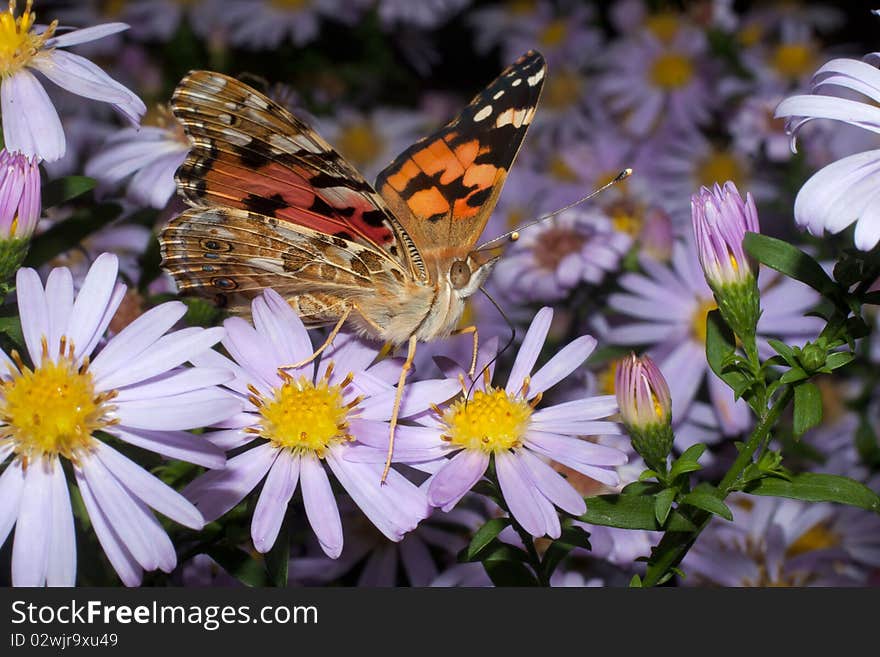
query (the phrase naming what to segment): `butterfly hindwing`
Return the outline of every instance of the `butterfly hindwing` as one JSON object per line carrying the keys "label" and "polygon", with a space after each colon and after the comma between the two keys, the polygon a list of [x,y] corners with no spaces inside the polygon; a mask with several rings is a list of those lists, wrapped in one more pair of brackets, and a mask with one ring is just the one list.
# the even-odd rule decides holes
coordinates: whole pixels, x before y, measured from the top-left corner
{"label": "butterfly hindwing", "polygon": [[398,156],[377,178],[376,187],[425,258],[433,251],[463,255],[472,249],[487,222],[536,109],[546,71],[546,64],[539,53],[530,50],[472,100],[459,116],[433,135],[418,142]]}
{"label": "butterfly hindwing", "polygon": [[405,278],[402,270],[391,266],[371,248],[257,213],[228,208],[193,208],[173,219],[162,233],[162,264],[176,280],[182,293],[194,292],[214,299],[220,305],[239,313],[246,313],[251,299],[270,286],[286,297],[307,323],[316,324],[334,321],[347,301],[369,293],[377,284]]}
{"label": "butterfly hindwing", "polygon": [[242,82],[221,74],[195,70],[180,82],[172,98],[172,111],[183,125],[193,145],[189,155],[177,174],[178,188],[191,205],[239,209],[274,218],[371,248],[392,263],[398,263],[414,277],[423,277],[423,268],[417,249],[380,197],[358,172],[309,127],[279,105]]}

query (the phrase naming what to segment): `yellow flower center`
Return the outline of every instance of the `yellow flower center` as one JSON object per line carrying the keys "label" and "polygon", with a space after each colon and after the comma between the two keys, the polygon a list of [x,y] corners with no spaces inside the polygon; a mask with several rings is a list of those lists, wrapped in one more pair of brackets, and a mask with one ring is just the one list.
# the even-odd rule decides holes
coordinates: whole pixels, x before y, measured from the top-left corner
{"label": "yellow flower center", "polygon": [[610,217],[615,230],[636,238],[641,234],[644,224],[644,218],[645,210],[644,205],[633,200],[629,199],[622,199],[608,206],[606,210]]}
{"label": "yellow flower center", "polygon": [[709,312],[717,308],[714,299],[710,299],[701,301],[693,313],[691,321],[691,335],[698,343],[703,344],[706,342],[707,332],[706,319]]}
{"label": "yellow flower center", "polygon": [[616,375],[619,362],[618,360],[613,360],[597,374],[597,380],[598,388],[601,394],[608,395],[614,395],[616,391]]}
{"label": "yellow flower center", "polygon": [[579,178],[575,172],[562,157],[556,155],[549,161],[548,171],[551,176],[560,181],[567,182],[577,182]]}
{"label": "yellow flower center", "polygon": [[365,166],[371,164],[384,150],[385,144],[382,138],[368,121],[359,121],[346,126],[342,131],[337,140],[337,144],[341,152],[355,164],[359,166]]}
{"label": "yellow flower center", "polygon": [[485,392],[481,390],[476,391],[470,400],[459,399],[442,412],[441,419],[445,427],[442,439],[465,449],[480,450],[487,453],[499,452],[520,446],[529,424],[533,409],[540,399],[540,394],[530,403],[521,396],[511,396],[503,389],[496,389],[489,386]]}
{"label": "yellow flower center", "polygon": [[292,10],[298,10],[307,6],[310,2],[310,0],[270,0],[270,5],[279,9]]}
{"label": "yellow flower center", "polygon": [[12,378],[0,383],[0,418],[5,426],[0,427],[0,436],[13,442],[15,452],[27,460],[41,456],[62,456],[68,459],[75,459],[77,454],[90,446],[94,432],[118,422],[106,416],[113,408],[106,403],[116,395],[116,391],[96,393],[87,361],[78,367],[73,360],[73,345],[67,345],[63,338],[59,355],[55,361],[49,358],[45,338],[40,366],[31,369],[25,366],[16,352],[11,353],[19,371],[11,370]]}
{"label": "yellow flower center", "polygon": [[535,0],[513,0],[507,4],[507,10],[513,15],[521,16],[535,12],[536,4]]}
{"label": "yellow flower center", "polygon": [[677,52],[668,52],[661,55],[654,61],[649,70],[650,80],[657,86],[664,90],[669,91],[679,89],[689,84],[694,75],[694,65],[690,58]]}
{"label": "yellow flower center", "polygon": [[35,14],[31,12],[32,0],[28,0],[21,16],[15,18],[16,0],[10,0],[7,11],[0,13],[0,76],[6,77],[24,68],[42,48],[47,40],[52,37],[57,26],[57,21],[53,21],[43,33],[38,35],[32,33],[35,18]]}
{"label": "yellow flower center", "polygon": [[259,409],[262,420],[259,428],[255,428],[253,432],[271,441],[276,447],[302,452],[313,452],[322,459],[327,448],[354,439],[348,432],[348,419],[353,408],[360,402],[360,397],[346,404],[343,399],[344,388],[351,382],[351,374],[340,384],[329,385],[331,367],[323,377],[316,385],[304,377],[295,379],[286,373],[282,374],[284,382],[282,386],[274,390],[271,398],[262,397],[255,388],[251,388],[251,400]]}
{"label": "yellow flower center", "polygon": [[809,74],[816,68],[815,54],[808,44],[796,43],[779,45],[772,54],[771,61],[774,68],[782,75],[786,77],[796,79]]}
{"label": "yellow flower center", "polygon": [[840,545],[840,537],[834,533],[827,527],[825,523],[818,523],[812,527],[789,546],[786,551],[786,557],[790,558],[813,551],[830,549]]}
{"label": "yellow flower center", "polygon": [[568,69],[559,71],[548,78],[544,92],[544,105],[557,110],[570,107],[576,103],[581,95],[583,84],[583,79],[581,75],[574,71]]}
{"label": "yellow flower center", "polygon": [[682,18],[673,12],[661,12],[652,15],[647,18],[645,22],[645,27],[657,37],[657,39],[664,43],[670,43],[676,36]]}
{"label": "yellow flower center", "polygon": [[539,38],[542,45],[549,47],[557,46],[564,41],[568,33],[568,28],[566,22],[561,19],[557,19],[550,22],[541,32]]}
{"label": "yellow flower center", "polygon": [[721,184],[730,180],[740,187],[744,185],[746,177],[746,173],[740,162],[731,154],[722,150],[713,149],[708,156],[702,159],[697,165],[697,184],[710,187],[716,183]]}
{"label": "yellow flower center", "polygon": [[761,25],[755,22],[746,25],[740,29],[736,36],[740,44],[744,47],[749,47],[754,45],[759,42],[763,35],[763,29]]}

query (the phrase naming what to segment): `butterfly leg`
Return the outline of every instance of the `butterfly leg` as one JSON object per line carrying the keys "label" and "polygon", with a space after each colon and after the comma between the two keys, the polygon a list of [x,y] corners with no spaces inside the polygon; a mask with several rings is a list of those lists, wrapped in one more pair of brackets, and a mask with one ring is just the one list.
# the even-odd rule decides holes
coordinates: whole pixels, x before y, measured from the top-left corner
{"label": "butterfly leg", "polygon": [[478,330],[476,325],[472,325],[462,328],[453,330],[452,335],[473,334],[473,348],[471,362],[468,374],[470,378],[474,378],[477,363],[479,342]]}
{"label": "butterfly leg", "polygon": [[402,366],[398,382],[392,414],[390,421],[389,444],[384,468],[381,479],[381,483],[385,482],[390,468],[393,455],[394,440],[402,399],[405,382],[407,376],[412,367],[416,353],[417,341],[416,337],[410,337],[406,359]]}
{"label": "butterfly leg", "polygon": [[345,308],[337,322],[322,345],[307,358],[291,365],[285,365],[278,368],[280,370],[296,369],[305,365],[313,361],[332,344],[351,312],[351,308]]}

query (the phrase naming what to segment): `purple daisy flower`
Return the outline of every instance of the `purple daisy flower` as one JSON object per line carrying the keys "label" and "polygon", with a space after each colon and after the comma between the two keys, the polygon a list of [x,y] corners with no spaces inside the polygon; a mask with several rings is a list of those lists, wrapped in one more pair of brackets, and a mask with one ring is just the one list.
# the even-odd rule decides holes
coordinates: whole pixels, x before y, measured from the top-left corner
{"label": "purple daisy flower", "polygon": [[595,209],[572,208],[552,219],[522,232],[520,238],[496,267],[494,282],[512,299],[529,302],[534,301],[544,302],[561,300],[581,284],[599,285],[608,273],[617,271],[621,260],[632,244],[632,238],[627,234],[616,230],[611,219]]}
{"label": "purple daisy flower", "polygon": [[[880,150],[869,150],[851,155],[830,164],[816,173],[806,182],[797,195],[794,210],[796,222],[812,234],[820,236],[826,231],[837,234],[855,222],[854,243],[860,250],[871,250],[880,240],[880,215],[877,210],[878,188],[877,182],[880,177]],[[875,105],[880,99],[880,70],[873,64],[880,60],[880,53],[873,53],[861,61],[850,59],[834,59],[816,71],[812,81],[812,94],[791,96],[782,101],[776,110],[776,116],[788,118],[787,126],[794,139],[805,124],[816,119],[832,119],[856,126],[875,133],[880,133],[880,109]],[[861,94],[870,102],[832,96],[825,93],[844,90]]]}
{"label": "purple daisy flower", "polygon": [[[479,354],[477,372],[487,365],[486,374],[475,382],[473,395],[469,399],[460,398],[431,415],[420,416],[419,421],[428,428],[401,440],[397,452],[399,460],[434,471],[428,487],[428,502],[448,512],[480,480],[493,460],[503,496],[514,518],[532,535],[558,537],[562,529],[554,505],[573,515],[583,514],[586,508],[583,498],[547,461],[553,461],[608,485],[616,485],[619,479],[613,467],[626,463],[626,455],[619,450],[578,438],[585,435],[596,436],[621,433],[619,425],[606,419],[617,411],[614,396],[600,396],[576,400],[537,409],[543,393],[573,373],[595,348],[596,340],[590,336],[581,336],[562,348],[542,367],[530,374],[544,345],[554,311],[546,306],[536,314],[522,343],[505,387],[491,385],[495,350],[484,347]],[[453,362],[440,361],[448,378],[466,388],[464,370]]]}
{"label": "purple daisy flower", "polygon": [[132,92],[114,80],[88,59],[61,49],[89,42],[128,29],[124,23],[110,23],[72,31],[56,36],[57,20],[41,31],[34,29],[35,15],[31,12],[32,0],[27,1],[24,12],[17,19],[14,14],[16,2],[12,0],[7,11],[0,13],[0,106],[2,110],[4,143],[8,149],[49,161],[60,159],[64,155],[66,147],[64,130],[56,110],[42,85],[30,70],[35,69],[59,86],[75,94],[110,104],[135,126],[146,110],[144,103]]}
{"label": "purple daisy flower", "polygon": [[730,499],[734,523],[714,519],[683,561],[682,567],[690,576],[683,583],[711,583],[729,586],[864,586],[871,570],[880,567],[880,519],[870,512],[851,507],[839,507],[829,504],[809,504],[796,500],[748,496],[737,494]]}
{"label": "purple daisy flower", "polygon": [[293,44],[300,47],[316,39],[319,33],[322,18],[328,18],[350,24],[359,17],[368,0],[345,1],[339,0],[304,0],[300,2],[288,3],[271,0],[224,0],[215,3],[215,23],[226,30],[231,45],[257,50],[270,50],[276,48],[289,38]]}
{"label": "purple daisy flower", "polygon": [[27,157],[19,153],[11,153],[4,149],[0,153],[0,238],[28,238],[33,234],[41,213],[40,174],[37,159]]}
{"label": "purple daisy flower", "polygon": [[[255,549],[266,553],[276,541],[287,506],[300,483],[307,518],[324,552],[333,559],[341,556],[343,545],[342,522],[327,473],[328,469],[370,521],[390,540],[399,541],[429,514],[425,493],[393,469],[384,484],[380,483],[396,390],[388,381],[396,380],[400,365],[384,361],[370,367],[378,353],[350,335],[337,337],[332,348],[325,351],[317,369],[313,362],[291,371],[278,369],[309,358],[314,350],[301,320],[280,295],[269,289],[252,302],[253,325],[239,317],[224,322],[227,333],[223,343],[235,363],[215,352],[207,352],[198,359],[199,364],[231,368],[236,378],[225,385],[245,404],[245,410],[221,426],[223,430],[209,434],[209,439],[228,450],[257,442],[228,461],[226,469],[208,472],[183,490],[210,522],[230,510],[265,479],[250,526]],[[441,379],[408,383],[402,399],[401,417],[419,413],[455,394],[456,382]],[[378,446],[375,463],[352,462],[346,458],[355,440]],[[406,443],[419,428],[398,425],[396,439]]]}
{"label": "purple daisy flower", "polygon": [[[456,553],[468,546],[468,539],[486,520],[485,515],[469,509],[458,508],[446,513],[437,510],[399,543],[389,543],[362,515],[346,518],[345,547],[340,557],[334,560],[311,549],[302,556],[294,556],[290,561],[289,575],[292,582],[305,585],[326,585],[361,566],[356,586],[367,587],[395,587],[401,579],[411,586],[427,586],[439,576],[441,567],[455,562]],[[357,509],[346,509],[346,517]]]}
{"label": "purple daisy flower", "polygon": [[[673,421],[677,423],[684,419],[703,382],[707,381],[711,400],[719,414],[719,421],[726,434],[736,434],[747,428],[751,422],[748,407],[740,400],[735,402],[731,390],[710,371],[705,355],[706,314],[717,306],[700,266],[694,241],[676,242],[670,267],[648,257],[639,258],[644,273],[626,273],[618,280],[625,292],[610,295],[608,304],[611,308],[637,321],[623,322],[609,329],[605,338],[610,343],[622,345],[646,345],[670,386],[673,409]],[[759,351],[765,359],[774,353],[767,342],[767,337],[776,337],[789,344],[801,345],[818,334],[824,324],[820,319],[803,315],[820,300],[816,292],[798,282],[781,276],[773,270],[763,269],[758,279],[763,311],[757,326]]]}
{"label": "purple daisy flower", "polygon": [[629,133],[636,136],[645,136],[655,131],[662,124],[684,129],[690,129],[707,121],[713,104],[712,90],[704,65],[707,46],[705,35],[699,30],[680,30],[669,43],[648,29],[635,36],[619,41],[607,51],[605,69],[595,89],[606,100],[613,114],[623,117],[623,124]]}
{"label": "purple daisy flower", "polygon": [[86,175],[93,177],[106,186],[113,186],[132,175],[127,191],[129,196],[134,202],[160,209],[164,208],[176,191],[175,172],[185,159],[190,147],[189,141],[185,135],[181,124],[166,111],[160,117],[160,125],[123,129],[109,138],[101,150],[88,161],[85,170]]}
{"label": "purple daisy flower", "polygon": [[208,467],[221,467],[225,460],[222,452],[205,439],[184,431],[220,421],[237,411],[238,402],[216,386],[232,377],[226,369],[181,367],[186,361],[218,342],[224,329],[187,328],[167,334],[186,312],[184,303],[171,302],[156,306],[110,340],[92,357],[124,294],[125,286],[117,283],[117,259],[107,253],[96,260],[78,294],[74,296],[72,276],[65,267],[52,270],[44,287],[34,269],[20,269],[16,282],[22,329],[31,364],[27,367],[17,352],[0,355],[7,370],[0,383],[0,462],[11,459],[0,478],[0,543],[16,525],[12,553],[12,579],[14,586],[74,585],[76,572],[76,545],[70,499],[62,462],[70,463],[93,528],[108,558],[125,585],[139,585],[143,570],[171,571],[176,565],[176,551],[150,508],[190,528],[201,529],[204,520],[198,510],[182,496],[100,439],[100,431],[131,445]]}

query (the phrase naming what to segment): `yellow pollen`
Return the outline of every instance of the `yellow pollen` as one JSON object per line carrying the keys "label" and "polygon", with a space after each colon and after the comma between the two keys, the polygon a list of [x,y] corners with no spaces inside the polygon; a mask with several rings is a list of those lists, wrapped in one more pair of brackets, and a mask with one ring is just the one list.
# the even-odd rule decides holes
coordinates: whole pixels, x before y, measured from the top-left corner
{"label": "yellow pollen", "polygon": [[336,142],[339,150],[355,164],[361,166],[365,166],[374,162],[384,150],[385,144],[383,139],[368,121],[358,121],[347,126],[342,130]]}
{"label": "yellow pollen", "polygon": [[31,12],[32,0],[28,0],[23,13],[16,19],[15,14],[16,4],[15,0],[10,0],[7,11],[0,13],[0,76],[7,77],[24,68],[44,46],[45,42],[53,36],[58,23],[54,20],[43,33],[38,35],[32,33],[35,18],[35,14]]}
{"label": "yellow pollen", "polygon": [[281,388],[276,388],[271,399],[256,399],[262,417],[260,435],[269,440],[277,447],[298,451],[311,451],[322,459],[326,449],[332,445],[354,439],[348,432],[348,418],[355,403],[346,404],[343,399],[343,385],[330,385],[326,376],[315,385],[303,376],[296,380],[288,376]]}
{"label": "yellow pollen", "polygon": [[743,167],[737,159],[729,153],[721,150],[713,149],[708,156],[697,163],[697,180],[698,184],[709,187],[716,183],[721,184],[729,180],[733,181],[737,186],[743,186],[746,178],[746,173]]}
{"label": "yellow pollen", "polygon": [[619,360],[613,360],[604,368],[598,373],[597,378],[598,387],[601,393],[605,395],[615,395],[616,387],[615,383],[617,370],[619,364]]}
{"label": "yellow pollen", "polygon": [[691,324],[691,335],[699,344],[705,344],[707,333],[706,322],[706,318],[709,312],[717,308],[714,299],[701,301],[692,315]]}
{"label": "yellow pollen", "polygon": [[657,86],[668,91],[679,89],[688,85],[694,76],[694,65],[690,58],[677,52],[668,52],[661,55],[654,61],[649,70],[650,79]]}
{"label": "yellow pollen", "polygon": [[[517,228],[523,224],[527,216],[527,210],[521,206],[513,207],[507,212],[507,219],[506,224],[509,229],[513,229]],[[468,306],[473,304],[467,304]]]}
{"label": "yellow pollen", "polygon": [[552,158],[549,164],[548,170],[551,176],[558,180],[565,182],[578,182],[578,176],[575,172],[566,162],[563,158],[557,155]]}
{"label": "yellow pollen", "polygon": [[77,454],[90,446],[94,432],[116,422],[106,416],[113,408],[105,403],[116,396],[114,392],[96,394],[92,377],[85,364],[77,367],[72,358],[73,349],[66,350],[63,340],[60,354],[54,362],[48,356],[44,340],[44,353],[40,365],[32,370],[23,365],[16,352],[12,352],[20,371],[11,370],[12,378],[0,383],[0,418],[5,425],[0,430],[2,437],[11,439],[16,453],[28,459],[40,456],[62,456],[68,459],[75,459]]}
{"label": "yellow pollen", "polygon": [[626,234],[637,239],[640,235],[644,226],[644,222],[645,208],[643,204],[627,199],[623,199],[610,205],[605,209],[612,221],[614,228],[618,231]]}
{"label": "yellow pollen", "polygon": [[310,2],[310,0],[270,0],[270,5],[277,8],[282,9],[298,10],[307,6]]}
{"label": "yellow pollen", "polygon": [[763,35],[763,29],[760,24],[753,22],[742,27],[737,34],[737,39],[742,46],[747,47],[753,46],[759,42]]}
{"label": "yellow pollen", "polygon": [[541,32],[539,38],[542,45],[550,47],[556,46],[563,42],[566,37],[568,32],[568,28],[565,21],[561,19],[556,19],[548,24]]}
{"label": "yellow pollen", "polygon": [[503,389],[496,389],[490,386],[486,391],[478,390],[468,402],[462,399],[455,402],[442,413],[441,420],[445,426],[443,438],[453,444],[467,449],[478,450],[488,453],[499,452],[520,446],[530,421],[533,405],[520,396],[511,396]]}
{"label": "yellow pollen", "polygon": [[840,544],[840,538],[834,533],[823,523],[818,523],[803,534],[786,549],[786,557],[790,558],[813,551],[834,548]]}
{"label": "yellow pollen", "polygon": [[575,71],[565,69],[557,72],[547,80],[544,91],[544,104],[549,107],[558,110],[572,107],[580,98],[584,82],[583,77]]}
{"label": "yellow pollen", "polygon": [[648,30],[654,34],[661,42],[668,44],[675,38],[681,21],[681,17],[672,12],[661,12],[651,15],[646,19],[645,24]]}
{"label": "yellow pollen", "polygon": [[814,51],[806,44],[795,43],[779,45],[772,54],[771,61],[774,68],[782,75],[786,77],[796,79],[811,73],[816,69],[816,61]]}

